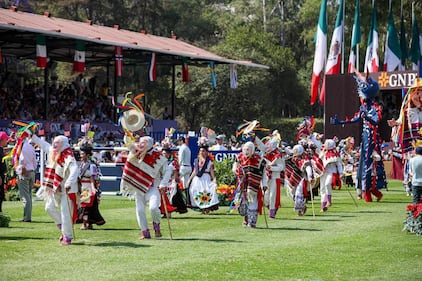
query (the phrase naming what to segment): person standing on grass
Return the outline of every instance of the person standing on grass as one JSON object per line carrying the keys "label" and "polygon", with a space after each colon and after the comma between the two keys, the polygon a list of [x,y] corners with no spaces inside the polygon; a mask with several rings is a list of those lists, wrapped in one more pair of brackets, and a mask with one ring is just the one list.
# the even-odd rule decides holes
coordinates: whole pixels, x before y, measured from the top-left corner
{"label": "person standing on grass", "polygon": [[269,139],[266,140],[265,144],[258,138],[254,139],[260,151],[264,153],[265,168],[265,172],[268,178],[268,191],[264,195],[264,201],[265,205],[269,210],[269,218],[274,219],[279,207],[281,207],[281,174],[285,175],[284,174],[285,164],[285,159],[279,149],[279,144],[280,140],[277,136],[279,132],[275,130],[272,134]]}
{"label": "person standing on grass", "polygon": [[81,186],[80,206],[81,210],[81,215],[82,223],[81,230],[93,229],[93,224],[100,225],[104,225],[105,221],[99,211],[99,207],[100,195],[99,186],[97,186],[98,180],[98,170],[97,166],[94,161],[89,158],[92,157],[92,147],[84,145],[80,148],[80,152],[81,162],[79,168],[79,178]]}
{"label": "person standing on grass", "polygon": [[19,158],[19,164],[16,169],[16,173],[18,176],[18,186],[20,197],[24,207],[24,210],[22,222],[32,222],[32,189],[34,185],[35,181],[35,171],[37,167],[37,162],[35,150],[30,141],[27,137],[24,141]]}
{"label": "person standing on grass", "polygon": [[2,204],[5,199],[4,184],[5,186],[5,175],[7,170],[6,165],[6,164],[3,160],[4,155],[5,157],[4,149],[2,148],[6,147],[9,140],[9,136],[4,132],[1,131],[0,134],[0,213],[2,213]]}
{"label": "person standing on grass", "polygon": [[[163,155],[168,159],[168,168],[171,172],[171,177],[167,185],[167,190],[163,194],[164,199],[167,205],[167,211],[169,214],[173,211],[179,212],[180,214],[187,213],[188,211],[186,206],[184,197],[179,187],[180,180],[179,175],[179,168],[177,160],[173,159],[172,152],[169,147],[163,146],[162,151]],[[161,213],[164,217],[166,215],[165,212],[164,202],[162,202],[160,207]]]}
{"label": "person standing on grass", "polygon": [[264,171],[265,167],[265,162],[259,154],[255,152],[255,146],[253,142],[249,141],[242,145],[242,150],[238,157],[237,161],[233,164],[232,171],[236,174],[240,187],[239,196],[240,200],[239,207],[239,214],[244,217],[243,225],[246,227],[255,228],[257,223],[258,213],[262,210],[260,210],[262,199],[262,189],[264,193],[267,188],[267,177]]}
{"label": "person standing on grass", "polygon": [[409,160],[409,172],[411,176],[412,189],[413,197],[413,204],[417,204],[421,202],[422,196],[422,145],[419,145],[415,150],[416,155]]}
{"label": "person standing on grass", "polygon": [[328,208],[332,205],[332,187],[341,182],[341,178],[343,174],[343,165],[342,160],[340,154],[337,150],[335,141],[332,139],[327,139],[324,144],[322,153],[321,154],[322,161],[324,166],[324,170],[321,176],[320,181],[321,205],[321,212],[326,212]]}
{"label": "person standing on grass", "polygon": [[179,173],[185,192],[186,204],[189,208],[191,205],[189,192],[188,185],[188,181],[192,172],[191,161],[191,151],[187,144],[186,143],[185,138],[182,136],[178,138],[177,143],[179,147],[178,155]]}
{"label": "person standing on grass", "polygon": [[41,148],[44,152],[48,152],[48,158],[42,185],[37,195],[46,201],[45,209],[61,231],[60,243],[63,245],[70,245],[73,238],[73,224],[77,216],[76,195],[78,191],[78,168],[77,163],[67,137],[62,135],[56,136],[51,144],[46,141],[41,139],[34,134],[32,137],[33,142]]}
{"label": "person standing on grass", "polygon": [[219,201],[217,191],[217,184],[214,169],[213,158],[212,160],[209,154],[207,142],[201,142],[203,143],[198,143],[199,147],[199,153],[197,157],[194,162],[194,169],[189,179],[188,184],[190,196],[190,200],[193,208],[199,208],[202,214],[209,214],[209,212],[218,210],[219,206]]}
{"label": "person standing on grass", "polygon": [[159,151],[153,148],[153,140],[150,136],[145,136],[140,138],[138,142],[136,142],[129,146],[129,154],[123,170],[121,182],[121,192],[135,191],[136,217],[141,231],[141,235],[139,239],[150,239],[151,236],[146,215],[146,205],[148,203],[156,239],[162,237],[160,229],[161,215],[160,211],[161,197],[160,190],[164,192],[171,177],[171,171],[168,167],[168,159]]}

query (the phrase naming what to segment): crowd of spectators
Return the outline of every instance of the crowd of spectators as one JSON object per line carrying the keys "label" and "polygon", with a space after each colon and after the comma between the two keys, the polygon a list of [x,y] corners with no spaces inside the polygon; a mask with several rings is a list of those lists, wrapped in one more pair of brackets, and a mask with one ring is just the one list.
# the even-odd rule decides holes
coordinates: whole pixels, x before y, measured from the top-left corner
{"label": "crowd of spectators", "polygon": [[[0,89],[0,119],[23,120],[47,120],[51,122],[59,122],[84,121],[88,120],[91,122],[112,122],[113,114],[113,107],[111,101],[111,97],[108,96],[108,90],[104,84],[100,86],[97,83],[97,79],[95,76],[85,80],[81,74],[74,81],[67,83],[59,83],[52,81],[48,88],[48,103],[45,102],[45,92],[44,85],[36,83],[21,85],[18,80],[16,83],[9,81],[8,86]],[[47,106],[48,115],[45,118],[45,110]]]}

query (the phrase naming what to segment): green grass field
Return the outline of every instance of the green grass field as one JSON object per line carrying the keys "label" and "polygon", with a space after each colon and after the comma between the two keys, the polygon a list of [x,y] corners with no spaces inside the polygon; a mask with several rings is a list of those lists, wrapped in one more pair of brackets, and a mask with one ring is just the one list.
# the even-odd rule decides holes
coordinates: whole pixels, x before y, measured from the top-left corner
{"label": "green grass field", "polygon": [[[399,181],[390,181],[389,188],[381,202],[366,203],[359,199],[355,205],[347,189],[335,190],[333,196],[333,206],[325,213],[319,213],[319,202],[315,201],[315,218],[309,202],[307,215],[299,218],[292,209],[293,203],[283,190],[282,205],[276,219],[268,220],[268,230],[263,216],[258,217],[257,229],[242,228],[242,218],[236,213],[228,213],[228,207],[223,207],[208,216],[191,210],[185,215],[175,214],[170,221],[173,241],[170,237],[167,219],[162,221],[163,239],[137,240],[140,234],[135,217],[135,203],[124,197],[104,195],[99,209],[108,223],[91,231],[79,230],[80,225],[75,225],[76,238],[71,246],[61,246],[58,240],[60,233],[43,208],[44,202],[34,201],[32,223],[21,223],[23,209],[20,202],[4,202],[4,212],[12,218],[9,228],[0,228],[0,280],[198,280],[385,280],[422,280],[422,237],[402,231],[406,207],[411,201],[411,197],[407,197]],[[354,190],[348,189],[355,196]]]}

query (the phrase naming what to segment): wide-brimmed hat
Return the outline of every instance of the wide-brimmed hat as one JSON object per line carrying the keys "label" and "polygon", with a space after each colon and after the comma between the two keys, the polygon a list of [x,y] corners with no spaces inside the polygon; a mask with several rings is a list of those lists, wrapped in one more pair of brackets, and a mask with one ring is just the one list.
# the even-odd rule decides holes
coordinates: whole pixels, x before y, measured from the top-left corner
{"label": "wide-brimmed hat", "polygon": [[139,130],[143,128],[145,124],[145,116],[140,110],[132,109],[131,110],[125,111],[121,119],[121,125],[126,129],[133,132]]}

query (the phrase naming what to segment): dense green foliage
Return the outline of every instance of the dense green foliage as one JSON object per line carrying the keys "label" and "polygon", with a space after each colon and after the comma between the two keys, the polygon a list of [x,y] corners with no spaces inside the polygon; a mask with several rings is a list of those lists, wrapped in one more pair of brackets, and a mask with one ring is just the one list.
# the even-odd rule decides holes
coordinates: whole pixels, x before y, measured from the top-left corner
{"label": "dense green foliage", "polygon": [[167,220],[162,221],[163,239],[138,240],[140,233],[136,222],[135,203],[124,197],[104,195],[99,208],[107,223],[90,231],[79,230],[79,225],[75,226],[75,239],[72,246],[59,246],[59,231],[44,210],[44,202],[34,201],[32,223],[19,222],[23,212],[21,202],[8,202],[3,203],[3,209],[12,219],[8,228],[0,228],[1,270],[0,280],[102,280],[292,280],[357,280],[385,281],[398,280],[419,280],[422,273],[420,265],[422,248],[421,237],[402,230],[407,206],[412,200],[406,196],[400,181],[392,181],[381,202],[366,203],[360,200],[355,206],[350,196],[351,188],[334,191],[332,207],[325,213],[320,213],[315,201],[316,213],[313,218],[310,202],[307,215],[300,217],[294,212],[292,200],[282,191],[282,207],[274,220],[268,220],[268,230],[264,218],[259,215],[257,229],[242,228],[242,219],[236,212],[228,213],[225,206],[207,216],[193,211],[182,215],[174,214],[170,220],[173,241],[170,237]]}
{"label": "dense green foliage", "polygon": [[217,183],[219,184],[234,185],[236,184],[236,179],[234,173],[232,172],[233,162],[234,164],[234,159],[230,158],[226,158],[222,161],[218,162],[219,161],[214,161],[215,171],[215,175],[217,179]]}
{"label": "dense green foliage", "polygon": [[[268,0],[264,1],[224,0],[138,0],[134,1],[120,0],[77,0],[61,1],[46,0],[42,1],[28,1],[33,12],[41,13],[48,9],[54,16],[83,21],[89,19],[97,24],[111,26],[117,24],[122,28],[137,31],[144,29],[149,33],[167,37],[173,32],[180,39],[210,50],[220,55],[235,59],[248,60],[270,66],[270,71],[238,66],[239,87],[233,90],[229,86],[229,69],[227,65],[217,67],[217,89],[212,89],[207,68],[190,67],[190,83],[184,84],[177,78],[175,118],[179,121],[179,125],[182,130],[198,130],[202,125],[227,134],[233,133],[233,129],[244,120],[259,119],[263,125],[274,124],[274,119],[297,117],[308,115],[322,116],[323,110],[320,105],[309,107],[309,93],[314,52],[314,38],[321,0]],[[160,66],[158,70],[158,80],[152,84],[146,80],[147,65],[138,65],[124,68],[124,75],[119,82],[118,91],[121,95],[128,91],[146,92],[146,108],[151,115],[159,117],[165,106],[171,107],[171,70],[169,66]],[[380,35],[379,52],[381,63],[383,59],[383,48],[387,26],[388,6],[387,1],[376,1],[378,29]],[[345,25],[344,56],[346,66],[350,47],[350,41],[355,5],[355,1],[347,1],[345,9]],[[362,58],[365,53],[370,16],[371,1],[361,1],[361,21],[362,39],[359,47]],[[421,1],[403,0],[403,12],[408,42],[411,34],[411,4],[415,1],[415,12],[421,24]],[[327,13],[328,32],[327,37],[330,42],[338,6],[338,0],[328,0]],[[92,67],[87,70],[86,76],[98,75],[100,81],[104,81],[106,73],[102,68]],[[393,9],[396,26],[400,24],[400,9],[397,1],[393,1]],[[61,77],[69,76],[69,68],[59,66],[58,71]],[[360,58],[360,63],[362,68],[364,59]],[[180,66],[175,70],[180,72]]]}

